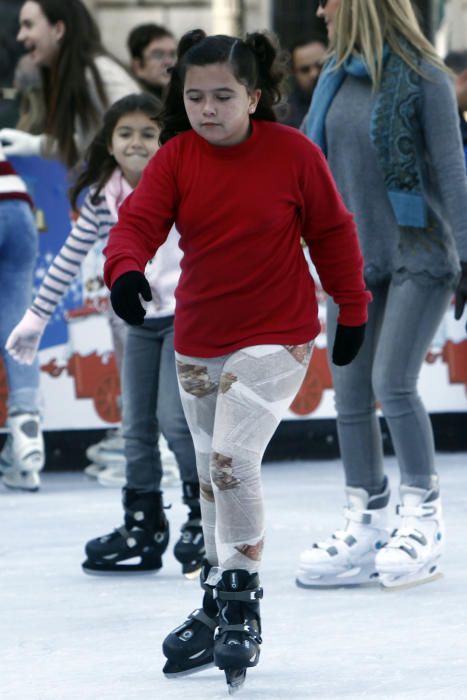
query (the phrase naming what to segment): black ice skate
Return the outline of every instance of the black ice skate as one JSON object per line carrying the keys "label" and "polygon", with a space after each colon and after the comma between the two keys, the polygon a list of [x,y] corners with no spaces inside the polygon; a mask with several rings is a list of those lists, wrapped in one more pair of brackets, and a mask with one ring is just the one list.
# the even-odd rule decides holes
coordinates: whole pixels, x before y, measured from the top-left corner
{"label": "black ice skate", "polygon": [[122,574],[147,573],[160,569],[162,565],[162,555],[168,546],[169,536],[169,524],[163,511],[162,493],[147,493],[125,488],[123,488],[123,503],[125,515],[124,524],[111,533],[89,541],[85,548],[87,559],[82,565],[83,570],[89,574]]}
{"label": "black ice skate", "polygon": [[199,499],[199,483],[183,482],[183,501],[189,508],[188,520],[182,525],[180,537],[174,547],[174,556],[182,565],[182,572],[188,578],[195,578],[199,573],[205,554],[204,540],[201,523],[201,515]]}
{"label": "black ice skate", "polygon": [[162,671],[167,678],[181,677],[201,671],[214,665],[213,660],[214,632],[218,623],[218,608],[213,596],[214,586],[207,583],[208,578],[212,568],[208,562],[204,560],[201,567],[200,576],[200,583],[205,592],[203,597],[202,608],[193,611],[184,622],[167,636],[163,643],[163,652],[167,660]]}
{"label": "black ice skate", "polygon": [[259,586],[258,574],[251,574],[245,570],[228,570],[223,572],[221,580],[217,584],[214,594],[218,604],[219,612],[219,625],[215,635],[214,646],[214,662],[219,669],[224,670],[229,691],[229,695],[235,693],[244,683],[247,668],[256,666],[259,662],[261,638],[261,626],[259,601],[263,596],[263,590]]}

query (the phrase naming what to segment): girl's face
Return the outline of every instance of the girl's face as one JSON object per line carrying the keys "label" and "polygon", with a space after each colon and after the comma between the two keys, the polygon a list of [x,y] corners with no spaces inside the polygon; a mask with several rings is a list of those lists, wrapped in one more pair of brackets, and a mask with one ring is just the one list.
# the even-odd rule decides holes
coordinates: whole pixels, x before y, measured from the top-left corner
{"label": "girl's face", "polygon": [[187,115],[193,130],[211,144],[218,146],[232,146],[246,140],[250,132],[250,116],[256,109],[261,94],[260,90],[248,91],[246,87],[237,81],[229,67],[225,64],[217,63],[204,66],[190,66],[186,72],[184,88],[184,102]]}
{"label": "girl's face", "polygon": [[317,16],[323,18],[325,22],[327,27],[327,31],[329,39],[332,40],[334,33],[334,18],[337,10],[342,0],[327,0],[323,7],[322,3],[319,4],[317,12]]}
{"label": "girl's face", "polygon": [[61,42],[65,35],[65,26],[62,20],[52,25],[42,11],[40,5],[32,0],[28,0],[23,5],[20,12],[20,29],[16,39],[25,47],[35,65],[42,66],[51,66],[54,62],[59,52]]}
{"label": "girl's face", "polygon": [[158,149],[159,130],[155,122],[143,112],[132,112],[121,117],[114,128],[109,152],[114,157],[121,169],[126,180],[134,187],[138,184],[144,168]]}

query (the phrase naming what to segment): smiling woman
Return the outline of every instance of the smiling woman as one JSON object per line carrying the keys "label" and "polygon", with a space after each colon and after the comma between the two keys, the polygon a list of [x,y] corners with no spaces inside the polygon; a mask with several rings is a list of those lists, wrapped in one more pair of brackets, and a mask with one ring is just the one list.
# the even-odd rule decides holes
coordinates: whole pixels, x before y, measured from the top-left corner
{"label": "smiling woman", "polygon": [[34,137],[18,130],[4,129],[0,131],[0,138],[7,156],[20,155],[44,155],[52,157],[58,156],[68,167],[74,166],[98,129],[104,110],[118,99],[130,93],[140,92],[140,88],[125,70],[106,51],[101,42],[99,31],[82,0],[27,0],[20,9],[20,29],[17,37],[31,57],[32,61],[40,68],[47,116],[43,135]]}

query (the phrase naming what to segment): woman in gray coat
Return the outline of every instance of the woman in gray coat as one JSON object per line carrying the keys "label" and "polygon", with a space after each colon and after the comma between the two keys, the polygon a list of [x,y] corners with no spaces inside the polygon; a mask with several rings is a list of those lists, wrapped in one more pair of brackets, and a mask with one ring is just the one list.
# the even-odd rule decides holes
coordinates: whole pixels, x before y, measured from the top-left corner
{"label": "woman in gray coat", "polygon": [[[326,20],[332,53],[318,83],[304,128],[308,136],[322,147],[347,207],[354,213],[365,263],[365,280],[373,295],[364,344],[355,362],[345,367],[333,366],[338,433],[346,480],[346,525],[328,540],[315,544],[301,555],[297,584],[307,587],[355,585],[379,579],[385,587],[394,587],[430,580],[437,576],[444,542],[444,529],[431,423],[417,391],[418,376],[432,338],[456,291],[456,318],[461,318],[467,294],[467,185],[456,103],[451,77],[418,26],[409,0],[321,0],[318,14]],[[390,532],[388,525],[389,483],[384,473],[382,442],[376,409],[378,403],[385,416],[400,468],[401,478],[397,529]],[[338,308],[329,300],[326,324],[330,339],[335,332]]]}

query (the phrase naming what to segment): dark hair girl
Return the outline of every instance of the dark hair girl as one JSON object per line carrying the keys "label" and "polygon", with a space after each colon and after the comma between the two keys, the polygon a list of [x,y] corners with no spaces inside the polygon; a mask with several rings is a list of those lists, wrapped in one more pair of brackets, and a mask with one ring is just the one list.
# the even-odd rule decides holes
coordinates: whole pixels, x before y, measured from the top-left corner
{"label": "dark hair girl", "polygon": [[77,209],[77,200],[81,192],[86,188],[93,185],[93,191],[90,200],[92,204],[97,204],[102,189],[117,166],[116,158],[109,152],[115,128],[121,117],[129,113],[142,112],[155,122],[159,119],[162,104],[156,97],[145,93],[140,94],[132,94],[117,101],[113,106],[109,108],[104,117],[103,125],[88,148],[85,158],[86,166],[77,178],[76,182],[70,190],[70,200],[73,208]]}
{"label": "dark hair girl", "polygon": [[277,121],[273,106],[280,101],[282,83],[285,77],[286,56],[275,44],[273,38],[258,32],[247,35],[245,40],[223,35],[207,36],[200,28],[187,33],[181,38],[178,49],[178,62],[174,68],[165,103],[165,108],[161,117],[162,122],[161,141],[162,145],[176,134],[191,128],[183,101],[183,86],[187,69],[191,66],[204,66],[214,64],[225,64],[230,67],[235,78],[249,90],[261,89],[261,98],[251,118],[272,121]]}
{"label": "dark hair girl", "polygon": [[142,324],[145,315],[139,299],[151,295],[143,273],[147,261],[164,242],[173,223],[177,224],[183,256],[181,276],[176,290],[175,347],[181,396],[196,452],[206,556],[200,577],[205,591],[203,606],[164,639],[165,674],[169,676],[192,672],[213,663],[224,670],[231,689],[242,684],[247,668],[259,663],[261,630],[259,571],[264,541],[264,522],[260,467],[265,448],[304,379],[319,326],[314,284],[300,244],[303,237],[326,290],[342,310],[333,350],[334,361],[343,364],[353,361],[363,339],[369,297],[364,288],[361,259],[353,219],[342,203],[319,149],[296,130],[276,123],[272,107],[279,97],[282,72],[277,66],[278,53],[266,35],[254,34],[243,40],[224,36],[206,37],[199,30],[183,37],[163,121],[162,145],[145,170],[138,187],[122,206],[107,245],[104,272],[114,310],[130,325]]}

